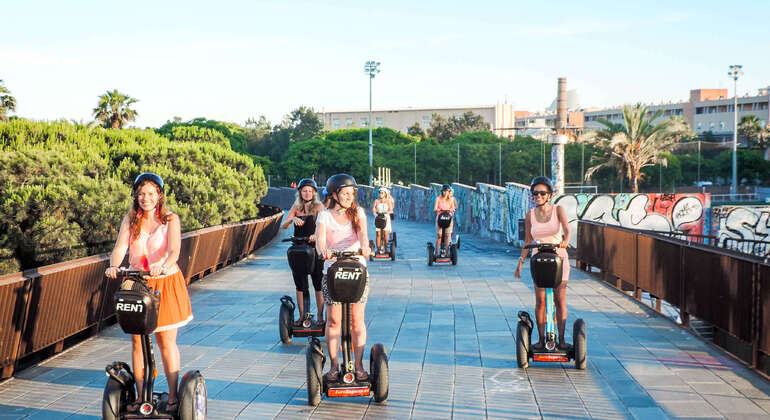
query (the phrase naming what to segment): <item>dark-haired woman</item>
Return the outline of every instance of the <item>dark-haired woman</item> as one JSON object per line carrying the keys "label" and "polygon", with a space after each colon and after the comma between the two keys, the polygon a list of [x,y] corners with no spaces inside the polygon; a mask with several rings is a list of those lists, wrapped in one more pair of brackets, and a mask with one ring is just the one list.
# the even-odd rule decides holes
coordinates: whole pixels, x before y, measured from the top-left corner
{"label": "dark-haired woman", "polygon": [[[564,341],[565,327],[567,318],[566,289],[569,273],[569,259],[566,249],[570,242],[570,230],[565,210],[562,206],[550,204],[553,193],[553,184],[547,177],[539,176],[532,180],[530,188],[536,207],[528,212],[525,217],[525,246],[533,243],[551,243],[560,244],[557,253],[563,260],[562,282],[554,291],[559,346],[560,350],[568,350],[571,346]],[[544,345],[544,335],[546,320],[546,310],[545,306],[546,292],[544,288],[535,287],[536,301],[535,313],[539,335],[539,340],[533,347],[538,350],[542,350]],[[514,275],[517,279],[521,277],[521,269],[529,251],[523,247]]]}
{"label": "dark-haired woman", "polygon": [[[319,213],[317,221],[317,231],[316,246],[319,254],[325,256],[324,271],[325,273],[333,262],[333,251],[361,251],[362,256],[356,257],[362,265],[366,266],[366,259],[371,251],[368,245],[366,218],[363,208],[357,206],[357,184],[352,176],[345,174],[336,174],[327,180],[327,195],[325,203],[327,208]],[[331,370],[326,374],[327,380],[336,380],[339,375],[339,354],[342,311],[340,303],[332,300],[329,295],[326,276],[324,276],[323,283],[324,300],[327,308],[327,318],[325,336],[331,362]],[[364,292],[359,302],[351,304],[351,339],[355,357],[355,375],[358,380],[368,379],[368,374],[363,367],[363,353],[366,342],[365,309],[369,291],[369,279],[367,278]]]}
{"label": "dark-haired woman", "polygon": [[[317,183],[312,179],[306,178],[299,181],[294,205],[290,209],[282,228],[286,230],[289,226],[294,225],[294,237],[308,237],[310,243],[314,244],[316,236],[316,219],[318,214],[324,207],[317,197]],[[324,305],[323,295],[321,286],[323,273],[322,258],[319,258],[310,276],[314,287],[317,307],[317,322],[323,322]],[[299,274],[292,272],[296,290],[297,305],[300,310],[300,317],[295,323],[298,327],[305,318],[304,300],[306,295],[309,300],[309,286],[306,274]]]}
{"label": "dark-haired woman", "polygon": [[[151,276],[146,277],[149,286],[160,295],[158,322],[155,334],[160,351],[169,391],[168,402],[165,411],[174,412],[178,409],[177,385],[180,366],[180,355],[176,340],[178,328],[188,324],[193,318],[185,280],[177,264],[181,242],[181,230],[179,217],[167,209],[165,202],[164,185],[163,181],[158,175],[151,173],[143,173],[136,178],[133,185],[133,204],[122,222],[118,238],[110,259],[110,266],[105,273],[108,278],[116,278],[118,268],[128,250],[130,269],[149,271]],[[140,335],[132,335],[132,360],[138,395],[142,395],[143,361]],[[137,411],[139,403],[135,403],[128,406],[129,411]]]}

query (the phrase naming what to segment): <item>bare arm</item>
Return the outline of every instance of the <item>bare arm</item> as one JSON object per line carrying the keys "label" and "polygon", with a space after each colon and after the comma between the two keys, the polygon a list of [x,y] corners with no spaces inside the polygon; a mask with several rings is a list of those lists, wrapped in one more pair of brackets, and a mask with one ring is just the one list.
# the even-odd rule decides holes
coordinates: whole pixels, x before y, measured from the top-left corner
{"label": "bare arm", "polygon": [[317,222],[316,225],[316,242],[315,240],[316,246],[316,250],[318,254],[325,258],[328,258],[328,254],[326,246],[326,224]]}
{"label": "bare arm", "polygon": [[522,252],[520,257],[518,263],[514,276],[516,278],[520,278],[521,276],[520,272],[524,261],[526,258],[529,251],[526,246],[532,243],[533,239],[531,235],[531,224],[529,215],[529,211],[525,216],[525,238],[524,245],[522,248]]}
{"label": "bare arm", "polygon": [[565,209],[562,206],[558,205],[556,207],[557,213],[564,235],[562,242],[559,247],[566,248],[569,246],[571,238],[571,233]]}
{"label": "bare arm", "polygon": [[289,212],[287,216],[285,221],[282,226],[282,229],[286,229],[292,224],[295,213],[295,211],[294,207],[292,207]]}
{"label": "bare arm", "polygon": [[179,216],[173,213],[168,223],[168,247],[167,249],[168,255],[162,265],[164,267],[168,270],[176,264],[180,255],[181,243],[181,224]]}
{"label": "bare arm", "polygon": [[117,268],[123,260],[129,247],[130,231],[129,232],[130,222],[127,214],[123,219],[121,225],[116,243],[110,258],[110,266],[105,273],[109,278],[116,278]]}
{"label": "bare arm", "polygon": [[367,220],[365,215],[363,209],[360,209],[359,212],[360,228],[357,235],[362,252],[364,258],[368,258],[368,256],[371,251],[369,245],[368,235],[367,228]]}

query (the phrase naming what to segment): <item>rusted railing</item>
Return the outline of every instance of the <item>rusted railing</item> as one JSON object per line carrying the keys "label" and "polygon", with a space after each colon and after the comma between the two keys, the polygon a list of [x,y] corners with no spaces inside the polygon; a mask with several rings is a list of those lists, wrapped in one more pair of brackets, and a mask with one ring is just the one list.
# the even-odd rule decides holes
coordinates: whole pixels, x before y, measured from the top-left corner
{"label": "rusted railing", "polygon": [[739,252],[661,236],[656,234],[586,221],[578,221],[577,265],[581,269],[599,268],[603,280],[623,291],[631,291],[636,299],[641,300],[644,291],[656,299],[655,309],[661,311],[661,299],[678,308],[682,325],[689,326],[690,315],[707,322],[715,328],[715,343],[764,374],[770,376],[770,266],[762,258]]}
{"label": "rusted railing", "polygon": [[[55,353],[61,350],[66,339],[74,336],[96,332],[101,329],[104,321],[114,315],[112,297],[117,287],[117,281],[105,281],[104,272],[109,265],[107,253],[6,275],[0,278],[0,378],[6,378],[12,374],[19,360],[34,353]],[[279,208],[259,205],[260,219],[213,227],[185,233],[182,237],[179,265],[188,283],[241,259],[270,241],[277,235],[283,213]]]}

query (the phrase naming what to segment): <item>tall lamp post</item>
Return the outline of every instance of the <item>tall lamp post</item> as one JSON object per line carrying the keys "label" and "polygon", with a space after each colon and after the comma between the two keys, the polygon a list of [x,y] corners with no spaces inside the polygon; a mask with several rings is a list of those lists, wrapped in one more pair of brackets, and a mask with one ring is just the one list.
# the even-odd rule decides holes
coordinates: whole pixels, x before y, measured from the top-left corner
{"label": "tall lamp post", "polygon": [[378,67],[381,62],[371,61],[367,61],[365,64],[365,73],[369,75],[369,119],[368,123],[369,127],[369,167],[370,171],[369,176],[369,185],[373,185],[373,151],[372,128],[372,80],[379,71]]}
{"label": "tall lamp post", "polygon": [[742,65],[730,65],[728,75],[733,78],[734,82],[734,124],[732,150],[732,175],[731,196],[731,200],[735,200],[737,192],[737,151],[738,119],[737,96],[737,81],[739,77],[743,75]]}

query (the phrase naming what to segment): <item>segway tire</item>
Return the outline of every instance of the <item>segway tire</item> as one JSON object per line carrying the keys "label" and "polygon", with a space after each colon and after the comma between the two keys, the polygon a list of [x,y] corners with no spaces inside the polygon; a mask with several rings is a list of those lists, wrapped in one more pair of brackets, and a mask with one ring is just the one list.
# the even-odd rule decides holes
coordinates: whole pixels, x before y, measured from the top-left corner
{"label": "segway tire", "polygon": [[372,348],[370,352],[370,368],[372,388],[375,402],[381,403],[387,400],[389,389],[389,378],[388,357],[384,345],[380,343],[376,343]]}
{"label": "segway tire", "polygon": [[292,342],[292,333],[291,328],[293,320],[293,311],[286,305],[282,303],[280,309],[278,323],[280,339],[283,344],[288,344]]}
{"label": "segway tire", "polygon": [[322,374],[323,370],[324,358],[323,354],[319,353],[320,343],[315,337],[312,343],[307,347],[306,358],[306,373],[308,397],[308,405],[315,407],[320,404],[323,385]]}
{"label": "segway tire", "polygon": [[587,368],[587,337],[586,324],[582,318],[576,320],[573,325],[573,339],[574,361],[576,369],[583,370]]}
{"label": "segway tire", "polygon": [[186,372],[180,382],[178,393],[179,396],[178,415],[179,420],[205,420],[207,417],[207,391],[204,377],[198,370]]}
{"label": "segway tire", "polygon": [[520,320],[517,325],[516,346],[517,364],[519,368],[528,368],[529,361],[530,337],[530,331],[527,325]]}
{"label": "segway tire", "polygon": [[[102,419],[111,420],[119,420],[121,409],[125,407],[129,400],[129,391],[124,389],[122,385],[117,381],[115,379],[109,378],[103,392],[102,411]],[[131,401],[135,400],[131,397]]]}
{"label": "segway tire", "polygon": [[396,260],[396,246],[395,242],[390,242],[390,252],[391,260],[394,261]]}
{"label": "segway tire", "polygon": [[460,243],[461,243],[459,235],[458,234],[456,241],[456,245],[458,250],[460,249]]}
{"label": "segway tire", "polygon": [[434,252],[434,248],[432,244],[428,244],[427,247],[427,262],[428,266],[432,266],[433,264]]}
{"label": "segway tire", "polygon": [[450,257],[452,265],[456,265],[458,260],[458,253],[456,244],[451,244],[450,247]]}
{"label": "segway tire", "polygon": [[391,242],[395,244],[397,244],[397,239],[396,232],[392,232],[391,235]]}
{"label": "segway tire", "polygon": [[376,251],[376,249],[375,244],[373,240],[369,240],[370,253],[369,256],[369,261],[374,261],[374,254]]}

